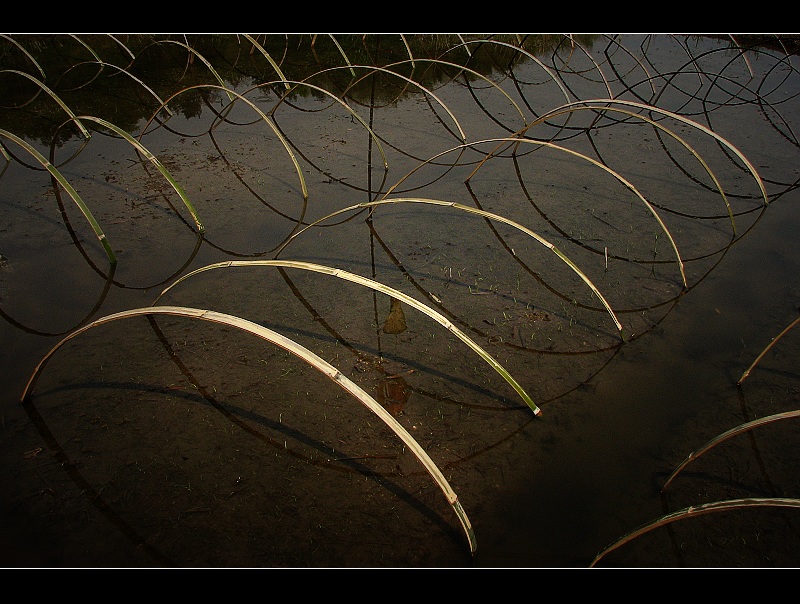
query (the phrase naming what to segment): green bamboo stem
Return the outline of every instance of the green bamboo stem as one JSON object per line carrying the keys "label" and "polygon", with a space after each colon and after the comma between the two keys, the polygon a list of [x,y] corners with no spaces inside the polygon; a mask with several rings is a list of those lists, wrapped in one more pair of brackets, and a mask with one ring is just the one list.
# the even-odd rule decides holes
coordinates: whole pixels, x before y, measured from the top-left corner
{"label": "green bamboo stem", "polygon": [[162,163],[139,141],[127,132],[112,123],[97,117],[87,116],[83,116],[79,119],[93,121],[113,131],[123,138],[132,145],[154,165],[171,185],[176,192],[180,197],[191,214],[200,233],[203,233],[205,229],[193,205],[182,187],[175,179]]}
{"label": "green bamboo stem", "polygon": [[47,169],[73,200],[89,223],[98,239],[103,247],[111,264],[115,265],[117,261],[112,248],[99,224],[88,207],[77,192],[56,167],[43,156],[32,146],[22,139],[9,132],[0,129],[0,135],[8,138],[15,142],[22,147],[38,161],[43,167]]}
{"label": "green bamboo stem", "polygon": [[[249,105],[270,128],[281,143],[289,156],[294,166],[299,180],[304,201],[308,201],[308,191],[304,175],[297,159],[291,148],[291,146],[273,121],[256,105],[251,101],[242,95],[223,86],[219,86],[211,84],[202,84],[185,88],[173,94],[166,100],[162,106],[164,106],[174,98],[190,90],[201,88],[212,88],[223,89],[228,92],[229,96],[233,96]],[[150,119],[142,130],[144,132],[156,116],[161,109],[161,106]]]}

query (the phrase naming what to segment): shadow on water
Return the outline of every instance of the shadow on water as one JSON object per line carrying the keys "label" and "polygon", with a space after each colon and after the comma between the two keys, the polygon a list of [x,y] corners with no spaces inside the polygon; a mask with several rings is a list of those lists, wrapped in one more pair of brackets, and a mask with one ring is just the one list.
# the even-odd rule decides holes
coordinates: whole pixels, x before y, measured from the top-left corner
{"label": "shadow on water", "polygon": [[796,567],[799,467],[797,449],[798,355],[797,152],[795,126],[800,80],[791,39],[654,35],[136,35],[0,36],[0,205],[0,316],[2,383],[3,566],[138,567]]}

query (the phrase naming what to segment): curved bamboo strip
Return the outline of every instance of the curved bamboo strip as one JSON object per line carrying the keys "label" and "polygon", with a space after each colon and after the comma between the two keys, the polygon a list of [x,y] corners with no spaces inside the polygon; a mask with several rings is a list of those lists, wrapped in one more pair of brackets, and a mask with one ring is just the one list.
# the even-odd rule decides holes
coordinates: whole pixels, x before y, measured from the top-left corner
{"label": "curved bamboo strip", "polygon": [[203,233],[205,229],[193,205],[182,187],[174,178],[162,163],[139,141],[127,132],[112,123],[97,117],[87,116],[81,116],[80,119],[94,121],[103,126],[113,131],[123,138],[132,145],[150,161],[157,168],[178,194],[191,214],[200,233]]}
{"label": "curved bamboo strip", "polygon": [[214,76],[219,83],[220,87],[225,91],[230,101],[234,100],[232,92],[226,87],[223,79],[214,68],[212,64],[201,54],[196,49],[185,43],[169,39],[163,39],[156,42],[156,44],[165,43],[171,43],[182,47],[201,60],[204,64]]}
{"label": "curved bamboo strip", "polygon": [[[250,42],[256,49],[258,49],[267,60],[276,72],[278,76],[281,80],[286,80],[286,78],[278,65],[271,56],[255,38],[248,34],[242,34],[244,38]],[[285,83],[285,87],[288,91],[290,87],[288,83]]]}
{"label": "curved bamboo strip", "polygon": [[[566,104],[554,109],[540,117],[536,122],[542,121],[553,114],[563,112],[572,108],[578,108],[582,105],[593,103],[626,105],[643,110],[655,112],[676,120],[684,124],[697,129],[716,140],[720,144],[726,147],[740,159],[756,182],[766,205],[769,205],[769,198],[762,180],[758,172],[749,160],[744,156],[742,152],[726,139],[708,128],[697,122],[683,116],[655,106],[636,102],[618,99],[588,99]],[[533,123],[531,127],[537,124]]]}
{"label": "curved bamboo strip", "polygon": [[528,229],[522,225],[502,216],[486,211],[454,202],[448,202],[440,200],[417,198],[393,198],[371,202],[367,202],[341,209],[311,223],[290,237],[276,252],[276,256],[280,254],[291,241],[310,228],[328,219],[345,212],[398,203],[419,203],[447,207],[462,211],[507,224],[525,233],[553,252],[579,276],[599,299],[613,320],[621,338],[625,339],[623,327],[613,310],[600,291],[588,277],[581,271],[579,267],[554,245],[536,233]]}
{"label": "curved bamboo strip", "polygon": [[662,487],[662,491],[667,488],[681,470],[692,461],[696,459],[718,444],[734,436],[764,425],[785,419],[788,419],[800,417],[800,410],[795,411],[783,412],[748,422],[727,431],[719,435],[708,442],[695,452],[690,453],[684,461],[675,469]]}
{"label": "curved bamboo strip", "polygon": [[721,184],[706,162],[685,140],[677,135],[671,130],[667,128],[655,121],[635,112],[601,105],[587,105],[579,108],[598,111],[606,111],[610,110],[625,114],[639,119],[664,132],[682,145],[701,165],[712,180],[717,188],[725,204],[727,212],[731,221],[734,237],[737,233],[734,216],[730,204]]}
{"label": "curved bamboo strip", "polygon": [[91,136],[89,132],[76,116],[75,114],[60,97],[41,81],[27,73],[16,70],[2,70],[0,73],[11,73],[25,77],[41,88],[45,92],[73,119],[83,135],[87,140]]}
{"label": "curved bamboo strip", "polygon": [[776,336],[771,341],[744,372],[737,382],[738,387],[750,374],[755,367],[767,353],[782,337],[800,322],[800,316],[793,321]]}
{"label": "curved bamboo strip", "polygon": [[633,531],[607,547],[596,556],[589,566],[594,567],[604,557],[613,551],[636,538],[657,528],[679,520],[696,517],[716,512],[729,511],[749,507],[780,507],[800,509],[800,499],[778,498],[752,498],[750,499],[737,499],[718,501],[686,508],[666,515]]}
{"label": "curved bamboo strip", "polygon": [[30,399],[34,386],[44,367],[58,349],[73,338],[94,327],[117,320],[146,315],[162,314],[203,320],[230,326],[245,331],[279,346],[303,360],[322,373],[348,392],[382,420],[403,442],[415,455],[438,485],[456,514],[466,535],[471,553],[475,553],[477,546],[472,526],[455,493],[442,473],[420,445],[386,410],[365,391],[353,382],[332,365],[306,348],[278,333],[242,318],[212,311],[185,307],[163,306],[131,309],[102,317],[76,330],[61,340],[39,361],[22,394],[21,401],[26,403]]}
{"label": "curved bamboo strip", "polygon": [[218,268],[260,266],[271,266],[302,269],[326,274],[356,283],[386,294],[394,299],[399,300],[427,315],[454,334],[480,356],[508,382],[523,399],[535,415],[541,415],[541,410],[507,370],[481,347],[454,325],[445,317],[435,310],[400,291],[370,279],[343,270],[321,265],[299,261],[267,260],[252,260],[248,261],[226,261],[204,266],[183,276],[162,291],[153,303],[154,305],[171,289],[181,282],[196,274]]}
{"label": "curved bamboo strip", "polygon": [[56,167],[43,156],[33,147],[25,141],[5,130],[0,130],[0,135],[8,138],[20,145],[34,157],[38,160],[40,164],[48,170],[51,174],[66,191],[74,201],[90,224],[98,239],[102,245],[112,265],[116,264],[117,260],[113,251],[104,233],[88,207],[83,201],[77,192]]}
{"label": "curved bamboo strip", "polygon": [[[590,163],[610,174],[638,197],[653,216],[669,240],[675,254],[684,288],[688,288],[684,264],[676,243],[667,227],[653,206],[638,190],[633,184],[618,173],[604,164],[586,155],[568,148],[548,141],[526,138],[512,138],[507,140],[513,140],[515,145],[525,143],[552,148],[565,152]],[[491,153],[478,164],[466,180],[468,182],[487,160],[493,156],[494,152]]]}

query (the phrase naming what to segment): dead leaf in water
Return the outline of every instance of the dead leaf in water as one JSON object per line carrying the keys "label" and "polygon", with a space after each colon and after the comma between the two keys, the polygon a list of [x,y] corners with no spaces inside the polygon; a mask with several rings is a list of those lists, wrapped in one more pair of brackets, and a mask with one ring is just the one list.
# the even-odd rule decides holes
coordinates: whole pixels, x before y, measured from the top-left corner
{"label": "dead leaf in water", "polygon": [[383,331],[388,334],[397,334],[401,333],[407,329],[403,308],[400,301],[394,298],[391,298],[390,311],[383,326]]}

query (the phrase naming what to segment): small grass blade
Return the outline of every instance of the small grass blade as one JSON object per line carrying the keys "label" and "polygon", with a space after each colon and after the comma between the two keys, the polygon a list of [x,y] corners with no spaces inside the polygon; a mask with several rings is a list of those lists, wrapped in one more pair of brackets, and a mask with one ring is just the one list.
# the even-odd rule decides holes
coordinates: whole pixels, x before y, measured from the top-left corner
{"label": "small grass blade", "polygon": [[433,319],[452,333],[479,355],[498,373],[506,380],[522,398],[535,415],[541,415],[541,410],[507,370],[481,347],[454,325],[445,317],[432,308],[401,292],[376,281],[336,268],[300,261],[266,260],[251,260],[249,261],[226,261],[204,266],[183,276],[164,289],[153,303],[154,305],[171,289],[181,282],[199,273],[219,268],[261,266],[270,266],[301,269],[326,274],[368,287],[381,292],[420,311]]}
{"label": "small grass blade", "polygon": [[31,376],[21,398],[22,402],[29,402],[36,382],[44,367],[58,349],[72,339],[91,328],[117,320],[133,317],[162,314],[203,320],[230,326],[253,334],[278,346],[300,358],[332,380],[358,400],[383,421],[403,442],[415,455],[438,485],[456,514],[466,535],[471,553],[475,553],[477,546],[473,528],[459,501],[457,496],[440,470],[413,437],[377,401],[328,362],[294,341],[272,330],[238,317],[208,310],[183,307],[164,306],[131,309],[102,317],[76,330],[57,343],[40,361]]}
{"label": "small grass blade", "polygon": [[607,547],[599,553],[589,566],[594,567],[601,559],[616,549],[638,537],[655,529],[677,521],[717,512],[736,510],[749,507],[779,507],[800,509],[800,499],[778,498],[750,498],[742,499],[723,500],[686,508],[666,515],[633,531]]}
{"label": "small grass blade", "polygon": [[785,412],[772,415],[745,423],[721,434],[711,440],[703,446],[697,451],[690,453],[688,457],[676,468],[662,487],[662,491],[667,488],[682,469],[692,461],[696,459],[718,444],[730,438],[758,427],[782,420],[800,417],[800,410]]}

